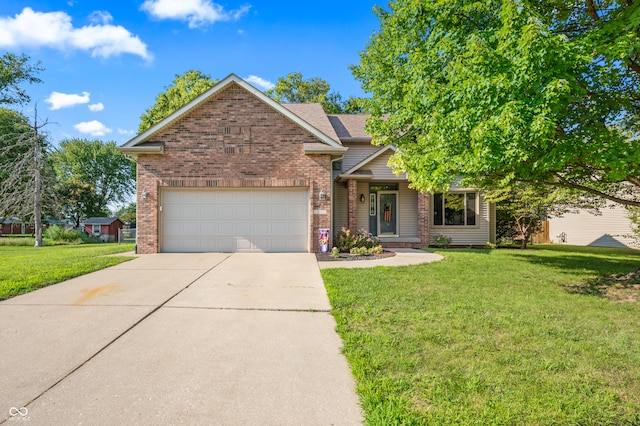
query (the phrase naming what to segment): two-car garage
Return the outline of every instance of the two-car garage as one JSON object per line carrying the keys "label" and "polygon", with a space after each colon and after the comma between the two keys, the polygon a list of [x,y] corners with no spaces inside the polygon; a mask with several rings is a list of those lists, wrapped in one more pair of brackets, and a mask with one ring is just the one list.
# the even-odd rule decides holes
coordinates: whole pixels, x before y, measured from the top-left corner
{"label": "two-car garage", "polygon": [[309,197],[307,188],[284,188],[182,189],[170,188],[161,190],[160,211],[160,252],[227,252],[250,251],[275,252],[307,252],[309,248]]}

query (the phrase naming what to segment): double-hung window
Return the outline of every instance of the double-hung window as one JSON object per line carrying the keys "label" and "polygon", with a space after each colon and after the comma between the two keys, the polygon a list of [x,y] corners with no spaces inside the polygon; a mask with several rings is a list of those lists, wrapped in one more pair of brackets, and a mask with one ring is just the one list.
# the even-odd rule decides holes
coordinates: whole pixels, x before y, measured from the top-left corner
{"label": "double-hung window", "polygon": [[100,235],[101,232],[100,231],[101,226],[99,225],[92,225],[92,235]]}
{"label": "double-hung window", "polygon": [[476,192],[449,192],[447,193],[435,193],[433,197],[434,203],[434,226],[475,226],[477,219],[477,202],[478,196]]}

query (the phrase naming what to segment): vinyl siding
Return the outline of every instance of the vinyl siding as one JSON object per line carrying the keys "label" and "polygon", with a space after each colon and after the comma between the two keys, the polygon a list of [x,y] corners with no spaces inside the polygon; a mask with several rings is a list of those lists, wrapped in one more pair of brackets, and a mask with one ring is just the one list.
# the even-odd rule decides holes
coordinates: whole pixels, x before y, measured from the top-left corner
{"label": "vinyl siding", "polygon": [[[478,202],[479,212],[477,216],[477,224],[474,226],[435,226],[433,218],[433,196],[430,197],[430,213],[429,223],[431,224],[429,233],[430,245],[434,244],[434,239],[436,235],[443,234],[452,238],[451,244],[455,246],[484,246],[487,242],[491,241],[491,235],[490,204],[484,200],[480,194]],[[465,192],[473,192],[473,190],[468,190]]]}
{"label": "vinyl siding", "polygon": [[399,218],[400,238],[418,238],[418,193],[414,190],[408,188],[408,182],[401,182],[399,188],[399,212],[400,214]]}
{"label": "vinyl siding", "polygon": [[343,227],[347,227],[348,223],[348,190],[345,183],[339,183],[334,183],[333,204],[333,228],[334,236]]}
{"label": "vinyl siding", "polygon": [[392,151],[383,154],[369,163],[363,166],[363,169],[371,170],[375,180],[385,180],[396,181],[400,179],[406,179],[406,174],[402,174],[398,176],[387,166],[389,159],[393,153]]}
{"label": "vinyl siding", "polygon": [[[369,205],[368,201],[369,193],[369,184],[368,180],[363,182],[358,182],[357,199],[357,212],[356,219],[358,228],[361,229],[369,230]],[[360,194],[365,194],[366,200],[365,204],[359,201]]]}
{"label": "vinyl siding", "polygon": [[561,217],[549,219],[549,237],[552,243],[561,243],[559,236],[563,231],[566,235],[566,244],[585,246],[619,247],[640,248],[639,244],[631,235],[633,231],[633,225],[629,219],[625,208],[611,204],[601,210],[602,215],[596,216],[585,210],[581,210],[576,213],[565,214]]}
{"label": "vinyl siding", "polygon": [[361,144],[345,144],[344,146],[349,147],[343,158],[342,173],[348,170],[366,158],[382,148],[377,146],[372,145],[367,143]]}

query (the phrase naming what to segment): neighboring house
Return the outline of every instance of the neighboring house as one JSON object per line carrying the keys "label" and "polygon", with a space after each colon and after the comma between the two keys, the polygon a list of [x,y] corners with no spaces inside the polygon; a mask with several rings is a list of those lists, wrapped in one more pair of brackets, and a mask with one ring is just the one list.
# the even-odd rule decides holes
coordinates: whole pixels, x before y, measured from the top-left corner
{"label": "neighboring house", "polygon": [[118,241],[118,230],[124,228],[124,223],[117,217],[106,218],[102,217],[95,217],[87,219],[83,222],[83,226],[88,235],[99,238],[101,241],[108,242]]}
{"label": "neighboring house", "polygon": [[600,210],[601,215],[594,215],[585,210],[565,214],[561,217],[549,218],[549,238],[552,243],[587,246],[595,246],[629,248],[640,248],[638,240],[633,237],[633,224],[629,219],[627,209],[617,204],[610,203]]}
{"label": "neighboring house", "polygon": [[429,245],[435,235],[442,233],[452,237],[454,245],[482,245],[495,239],[495,216],[493,207],[472,189],[456,188],[446,194],[423,194],[408,188],[407,176],[396,176],[386,164],[395,147],[375,147],[364,130],[365,115],[326,115],[320,104],[280,104],[238,77],[232,74],[209,90],[157,124],[120,147],[120,151],[137,160],[137,241],[139,253],[221,251],[318,252],[318,236],[321,229],[330,229],[333,236],[342,227],[366,229],[379,236],[386,247],[423,247]]}
{"label": "neighboring house", "polygon": [[23,234],[34,234],[34,228],[33,224],[28,224],[17,218],[7,218],[5,219],[0,219],[0,223],[1,227],[0,230],[0,234],[4,235]]}

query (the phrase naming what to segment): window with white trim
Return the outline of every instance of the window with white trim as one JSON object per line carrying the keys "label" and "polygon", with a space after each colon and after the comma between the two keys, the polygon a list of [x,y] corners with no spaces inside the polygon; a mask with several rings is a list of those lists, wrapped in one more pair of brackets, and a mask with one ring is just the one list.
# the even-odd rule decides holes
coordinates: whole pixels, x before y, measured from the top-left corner
{"label": "window with white trim", "polygon": [[99,235],[101,233],[100,230],[101,226],[99,225],[94,225],[96,224],[92,225],[92,235]]}
{"label": "window with white trim", "polygon": [[477,213],[477,201],[478,197],[476,192],[450,192],[446,193],[435,193],[433,197],[434,205],[434,226],[475,226],[477,221],[476,219]]}

